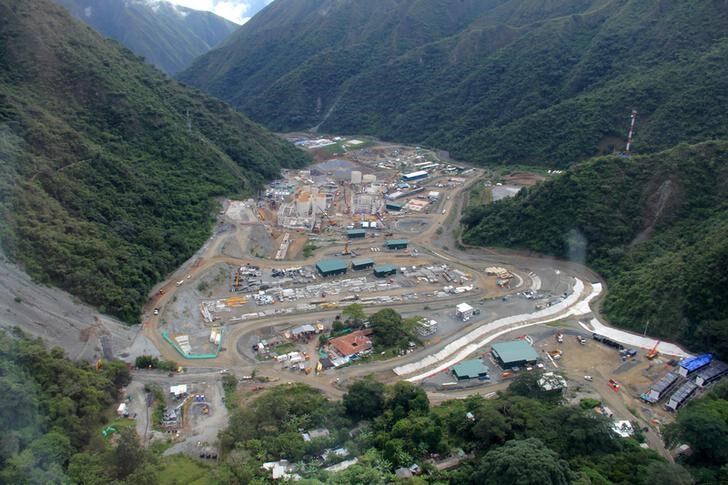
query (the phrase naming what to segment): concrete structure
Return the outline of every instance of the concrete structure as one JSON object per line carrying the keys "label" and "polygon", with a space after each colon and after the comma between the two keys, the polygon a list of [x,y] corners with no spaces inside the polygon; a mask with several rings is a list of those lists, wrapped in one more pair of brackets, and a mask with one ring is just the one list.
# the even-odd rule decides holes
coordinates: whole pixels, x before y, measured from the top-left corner
{"label": "concrete structure", "polygon": [[393,239],[391,240],[387,240],[385,244],[388,249],[394,249],[396,250],[401,249],[405,249],[408,247],[409,241],[406,239]]}
{"label": "concrete structure", "polygon": [[430,199],[432,201],[438,200],[440,197],[440,192],[436,191],[430,191],[428,194],[428,199]]}
{"label": "concrete structure", "polygon": [[463,321],[467,321],[473,316],[474,312],[474,308],[468,304],[463,302],[456,306],[456,316]]}
{"label": "concrete structure", "polygon": [[376,175],[372,174],[365,174],[362,179],[363,183],[368,184],[370,184],[376,182],[377,178]]}
{"label": "concrete structure", "polygon": [[382,264],[374,266],[374,275],[377,277],[384,277],[396,274],[396,267],[390,264]]}
{"label": "concrete structure", "polygon": [[427,178],[430,174],[426,171],[422,170],[418,171],[417,171],[402,175],[402,180],[406,182],[410,182]]}
{"label": "concrete structure", "polygon": [[706,367],[711,363],[712,359],[712,354],[704,354],[696,357],[686,359],[679,363],[678,374],[684,377],[686,377],[694,372]]}
{"label": "concrete structure", "polygon": [[357,193],[352,195],[352,210],[354,214],[375,214],[381,211],[383,200],[380,194]]}
{"label": "concrete structure", "polygon": [[694,382],[688,381],[678,388],[670,397],[666,407],[668,410],[677,411],[678,408],[685,404],[692,395],[697,391],[698,387]]}
{"label": "concrete structure", "polygon": [[351,183],[354,184],[361,184],[362,182],[362,172],[360,171],[352,171],[351,174]]}
{"label": "concrete structure", "polygon": [[366,330],[359,330],[343,336],[332,339],[328,342],[329,347],[334,349],[337,354],[342,357],[351,357],[371,352],[373,345],[368,336],[372,332],[370,328]]}
{"label": "concrete structure", "polygon": [[352,270],[362,270],[370,268],[374,266],[374,261],[370,258],[360,258],[352,260]]}
{"label": "concrete structure", "polygon": [[473,359],[471,360],[467,360],[455,365],[452,370],[453,375],[459,380],[479,379],[483,380],[488,378],[489,370],[487,366],[483,363],[482,359]]}
{"label": "concrete structure", "polygon": [[416,330],[418,334],[423,337],[427,337],[432,335],[436,333],[438,329],[438,324],[436,320],[424,318],[416,325]]}
{"label": "concrete structure", "polygon": [[366,231],[362,229],[350,229],[346,231],[347,237],[350,239],[361,238],[365,238],[366,236]]}
{"label": "concrete structure", "polygon": [[325,193],[320,193],[315,196],[314,202],[314,211],[318,213],[325,212],[327,208],[328,203],[327,202],[327,197]]}
{"label": "concrete structure", "polygon": [[323,276],[332,276],[346,273],[348,268],[347,264],[344,260],[338,259],[329,259],[325,260],[322,260],[316,263],[316,268],[319,273]]}
{"label": "concrete structure", "polygon": [[296,199],[296,211],[298,216],[303,217],[310,215],[311,209],[311,193],[308,191],[302,191]]}
{"label": "concrete structure", "polygon": [[491,353],[501,367],[507,369],[528,365],[535,364],[539,358],[537,353],[529,343],[524,340],[514,340],[514,341],[500,342],[492,345]]}

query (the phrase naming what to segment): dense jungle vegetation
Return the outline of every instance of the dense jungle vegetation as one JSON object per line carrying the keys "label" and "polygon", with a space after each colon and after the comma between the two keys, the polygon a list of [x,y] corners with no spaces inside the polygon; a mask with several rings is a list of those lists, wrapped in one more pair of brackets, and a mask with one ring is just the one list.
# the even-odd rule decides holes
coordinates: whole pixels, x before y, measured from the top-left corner
{"label": "dense jungle vegetation", "polygon": [[679,142],[695,143],[728,135],[728,41],[726,31],[728,12],[723,1],[669,2],[658,0],[570,0],[545,2],[532,0],[368,0],[278,0],[234,33],[224,44],[197,59],[179,78],[229,102],[263,124],[277,130],[298,130],[317,126],[322,132],[361,133],[398,141],[435,146],[471,163],[524,164],[565,167],[576,161],[623,148],[632,108],[640,112],[635,148],[643,153],[667,149]]}
{"label": "dense jungle vegetation", "polygon": [[728,277],[725,271],[728,259],[728,142],[709,142],[692,146],[683,145],[657,154],[627,158],[612,156],[591,159],[536,187],[522,191],[514,198],[470,209],[462,220],[467,227],[463,241],[473,244],[529,249],[588,264],[606,278],[609,290],[603,309],[611,323],[642,333],[647,326],[651,335],[678,340],[699,351],[711,351],[728,359]]}
{"label": "dense jungle vegetation", "polygon": [[38,281],[59,286],[106,313],[137,323],[141,307],[153,285],[191,256],[210,234],[216,197],[251,194],[266,179],[276,176],[282,166],[302,166],[309,160],[305,154],[255,124],[220,101],[180,86],[115,42],[103,38],[48,0],[1,0],[0,7],[0,240],[4,252]]}

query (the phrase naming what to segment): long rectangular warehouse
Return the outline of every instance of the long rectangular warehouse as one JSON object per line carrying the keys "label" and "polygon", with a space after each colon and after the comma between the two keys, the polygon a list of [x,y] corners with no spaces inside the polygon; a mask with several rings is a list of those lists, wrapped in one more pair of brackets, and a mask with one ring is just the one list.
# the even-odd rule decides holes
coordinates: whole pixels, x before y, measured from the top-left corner
{"label": "long rectangular warehouse", "polygon": [[361,270],[370,268],[374,266],[374,261],[370,258],[359,258],[352,260],[352,270]]}
{"label": "long rectangular warehouse", "polygon": [[342,274],[346,273],[348,268],[348,264],[344,260],[338,259],[329,259],[325,260],[322,260],[316,263],[316,268],[322,276],[330,276]]}

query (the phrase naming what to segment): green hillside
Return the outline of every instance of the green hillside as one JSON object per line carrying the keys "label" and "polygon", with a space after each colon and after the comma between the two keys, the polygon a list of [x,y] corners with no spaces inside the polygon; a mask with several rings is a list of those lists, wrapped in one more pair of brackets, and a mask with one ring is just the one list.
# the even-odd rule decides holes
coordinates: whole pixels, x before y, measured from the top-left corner
{"label": "green hillside", "polygon": [[602,309],[613,324],[642,333],[648,324],[650,334],[683,342],[699,350],[710,350],[728,358],[728,276],[725,270],[728,266],[728,143],[721,141],[689,146],[685,145],[653,155],[624,158],[613,156],[597,158],[577,165],[562,175],[528,191],[524,190],[516,197],[473,209],[462,219],[468,229],[463,240],[472,244],[524,248],[585,262],[606,277],[609,291]]}
{"label": "green hillside", "polygon": [[248,194],[283,166],[301,166],[309,160],[305,154],[271,134],[221,102],[181,86],[112,41],[105,40],[50,1],[0,0],[0,222],[0,240],[5,253],[22,264],[35,279],[59,286],[102,310],[130,322],[138,321],[140,308],[152,286],[194,253],[210,234],[215,196]]}
{"label": "green hillside", "polygon": [[218,44],[235,30],[238,25],[212,13],[194,10],[159,0],[127,0],[122,2],[117,0],[55,0],[67,9],[77,18],[87,23],[103,35],[114,39],[159,68],[171,75],[176,73],[189,65],[194,58],[205,53]]}
{"label": "green hillside", "polygon": [[198,59],[178,78],[232,103],[256,120],[278,131],[316,127],[325,132],[362,133],[449,149],[456,157],[479,163],[529,163],[561,168],[581,159],[622,149],[632,108],[640,111],[635,149],[643,153],[667,149],[679,141],[695,143],[728,135],[728,36],[728,10],[720,0],[693,3],[652,0],[564,0],[560,1],[482,0],[371,0],[277,0],[232,35],[224,44]]}

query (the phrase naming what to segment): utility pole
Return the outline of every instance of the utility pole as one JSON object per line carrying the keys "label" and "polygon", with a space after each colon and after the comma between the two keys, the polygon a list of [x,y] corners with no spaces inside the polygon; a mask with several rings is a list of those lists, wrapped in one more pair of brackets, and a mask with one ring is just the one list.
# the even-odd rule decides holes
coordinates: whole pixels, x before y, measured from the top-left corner
{"label": "utility pole", "polygon": [[627,142],[625,151],[625,155],[629,157],[630,153],[636,120],[638,113],[636,110],[632,110],[630,128],[628,134]]}

